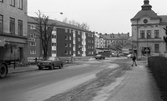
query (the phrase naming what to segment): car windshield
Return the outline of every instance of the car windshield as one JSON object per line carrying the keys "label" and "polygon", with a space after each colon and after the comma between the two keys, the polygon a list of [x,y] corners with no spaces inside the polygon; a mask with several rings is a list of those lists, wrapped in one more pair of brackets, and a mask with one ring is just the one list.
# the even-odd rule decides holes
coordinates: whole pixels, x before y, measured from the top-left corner
{"label": "car windshield", "polygon": [[56,59],[53,57],[48,57],[47,60],[54,61]]}

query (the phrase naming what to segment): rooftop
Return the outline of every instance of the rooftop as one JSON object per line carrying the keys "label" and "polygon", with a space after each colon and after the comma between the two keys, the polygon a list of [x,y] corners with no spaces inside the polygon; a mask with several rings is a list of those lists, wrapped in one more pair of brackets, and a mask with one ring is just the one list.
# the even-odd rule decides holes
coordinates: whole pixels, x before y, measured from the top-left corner
{"label": "rooftop", "polygon": [[[88,32],[91,32],[89,30],[83,29],[74,25],[73,25],[56,20],[50,19],[49,18],[48,24],[55,24],[57,26],[61,27],[65,27],[77,30]],[[34,17],[28,16],[28,23],[32,23],[37,24],[37,21],[34,19],[37,19],[37,17]]]}

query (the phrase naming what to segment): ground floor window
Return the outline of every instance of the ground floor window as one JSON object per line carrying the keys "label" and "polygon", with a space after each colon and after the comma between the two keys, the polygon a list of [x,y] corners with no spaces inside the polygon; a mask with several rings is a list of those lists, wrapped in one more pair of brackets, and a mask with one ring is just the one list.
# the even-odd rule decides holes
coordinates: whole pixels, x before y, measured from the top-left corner
{"label": "ground floor window", "polygon": [[30,50],[30,54],[36,54],[36,50]]}
{"label": "ground floor window", "polygon": [[154,49],[155,47],[155,53],[159,53],[159,44],[155,44]]}

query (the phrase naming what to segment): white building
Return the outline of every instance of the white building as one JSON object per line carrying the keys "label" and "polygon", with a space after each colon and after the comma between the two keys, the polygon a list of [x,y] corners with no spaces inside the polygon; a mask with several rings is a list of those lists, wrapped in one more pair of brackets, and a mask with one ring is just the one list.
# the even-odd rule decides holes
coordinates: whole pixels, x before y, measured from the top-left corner
{"label": "white building", "polygon": [[164,16],[158,15],[152,10],[152,6],[149,4],[149,0],[144,0],[144,5],[141,6],[142,9],[131,19],[132,27],[132,35],[133,45],[137,46],[134,48],[134,52],[136,52],[138,57],[142,57],[141,56],[146,54],[147,53],[151,54],[149,55],[155,54],[159,55],[160,54],[165,54],[167,52],[167,48],[164,42],[163,37],[164,35],[165,37],[165,30],[163,29],[166,25],[167,27],[167,15],[162,15]]}

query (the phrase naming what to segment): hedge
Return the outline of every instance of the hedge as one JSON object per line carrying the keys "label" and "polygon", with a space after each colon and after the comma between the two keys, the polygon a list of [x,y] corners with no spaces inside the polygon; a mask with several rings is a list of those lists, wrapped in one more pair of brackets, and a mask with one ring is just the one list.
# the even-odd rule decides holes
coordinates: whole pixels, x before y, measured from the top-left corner
{"label": "hedge", "polygon": [[152,57],[149,57],[148,60],[148,67],[150,70],[153,76],[154,77],[158,87],[159,87],[160,91],[161,91],[162,97],[164,101],[167,101],[167,58],[160,56],[156,56]]}

